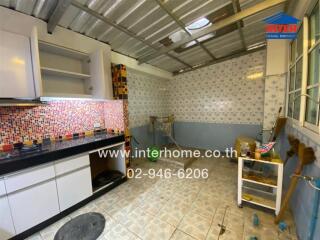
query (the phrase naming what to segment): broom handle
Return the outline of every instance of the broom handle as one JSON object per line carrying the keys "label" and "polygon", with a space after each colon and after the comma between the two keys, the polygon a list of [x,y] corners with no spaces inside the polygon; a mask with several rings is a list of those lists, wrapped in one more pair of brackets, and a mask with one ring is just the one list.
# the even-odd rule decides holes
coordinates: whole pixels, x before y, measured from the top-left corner
{"label": "broom handle", "polygon": [[[298,178],[297,176],[293,176],[293,178],[291,179],[289,188],[286,194],[282,205],[279,213],[276,217],[275,219],[275,223],[278,224],[283,217],[286,210],[289,204],[291,197],[294,192],[298,182]],[[303,169],[303,166],[305,166],[301,163],[300,162],[295,172],[295,175],[300,175]]]}

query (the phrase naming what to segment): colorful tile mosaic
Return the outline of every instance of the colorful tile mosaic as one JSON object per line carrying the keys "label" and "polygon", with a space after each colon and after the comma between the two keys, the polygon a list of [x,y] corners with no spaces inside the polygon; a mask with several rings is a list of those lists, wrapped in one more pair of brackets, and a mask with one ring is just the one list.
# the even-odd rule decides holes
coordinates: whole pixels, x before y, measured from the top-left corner
{"label": "colorful tile mosaic", "polygon": [[[112,67],[112,75],[113,91],[114,99],[124,99],[120,103],[118,107],[122,109],[122,119],[123,127],[125,134],[125,142],[126,150],[130,152],[131,146],[131,135],[129,129],[129,121],[128,100],[128,95],[127,74],[127,70],[126,66],[122,64],[118,64],[118,65],[113,64]],[[112,113],[111,115],[109,114],[112,118]],[[108,121],[111,122],[113,121]]]}
{"label": "colorful tile mosaic", "polygon": [[112,73],[113,91],[114,99],[128,99],[128,94],[127,77],[127,73],[126,66],[121,64],[117,64],[119,65],[113,65],[112,68]]}
{"label": "colorful tile mosaic", "polygon": [[123,102],[122,100],[115,100],[111,101],[108,101],[104,103],[104,125],[106,129],[118,129],[122,131],[124,131],[125,127],[124,115]]}
{"label": "colorful tile mosaic", "polygon": [[64,136],[64,135],[93,130],[95,123],[99,123],[101,128],[114,129],[118,131],[124,131],[124,127],[122,101],[108,101],[104,102],[98,101],[70,100],[64,101],[53,101],[48,103],[47,105],[35,107],[0,107],[0,144],[10,144],[25,141],[50,137]]}

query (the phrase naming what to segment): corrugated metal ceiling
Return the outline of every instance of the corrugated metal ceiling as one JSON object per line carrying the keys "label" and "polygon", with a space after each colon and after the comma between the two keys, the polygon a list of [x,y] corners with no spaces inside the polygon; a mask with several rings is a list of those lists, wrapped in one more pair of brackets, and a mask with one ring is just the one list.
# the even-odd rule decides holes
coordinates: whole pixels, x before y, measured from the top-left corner
{"label": "corrugated metal ceiling", "polygon": [[[59,21],[58,25],[67,28],[103,42],[110,44],[113,50],[137,59],[157,52],[158,49],[164,46],[159,42],[172,34],[182,30],[178,24],[159,4],[163,4],[174,16],[186,26],[202,17],[209,16],[222,9],[228,7],[232,9],[232,0],[163,0],[159,1],[153,0],[77,0],[77,2],[91,9],[116,24],[127,29],[132,33],[142,38],[153,46],[148,45],[87,13],[72,5],[67,8]],[[216,59],[227,56],[233,53],[245,50],[244,43],[247,49],[251,46],[265,42],[264,24],[262,20],[267,17],[284,10],[284,2],[273,7],[248,17],[239,22],[242,27],[243,39],[238,29],[227,32],[224,34],[202,42],[202,46],[197,45],[180,52],[172,51],[167,55],[162,55],[148,61],[151,64],[167,71],[174,72],[193,66],[197,66],[215,60],[206,52],[206,48]],[[6,7],[31,15],[44,20],[48,21],[58,3],[58,0],[0,0],[0,5]],[[252,7],[263,1],[261,0],[237,0],[233,2],[238,6],[240,11]],[[236,14],[234,10],[232,14]]]}

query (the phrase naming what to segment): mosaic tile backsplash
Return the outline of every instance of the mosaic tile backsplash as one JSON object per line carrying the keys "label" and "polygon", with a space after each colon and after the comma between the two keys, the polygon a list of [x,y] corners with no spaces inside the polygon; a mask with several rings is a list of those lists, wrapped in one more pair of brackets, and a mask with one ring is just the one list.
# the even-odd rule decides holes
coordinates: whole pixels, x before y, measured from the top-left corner
{"label": "mosaic tile backsplash", "polygon": [[[175,114],[177,121],[188,122],[220,123],[235,124],[262,124],[263,120],[264,104],[264,89],[265,85],[263,76],[265,72],[265,57],[266,52],[264,50],[216,64],[187,73],[178,75],[170,82],[169,97],[170,112]],[[255,79],[250,81],[249,76],[259,76]]]}
{"label": "mosaic tile backsplash", "polygon": [[122,100],[110,101],[100,101],[68,100],[66,101],[57,101],[49,102],[48,105],[33,107],[0,107],[0,144],[9,144],[28,140],[41,139],[44,137],[52,137],[91,130],[94,130],[94,123],[99,123],[101,128],[110,128],[124,131]]}

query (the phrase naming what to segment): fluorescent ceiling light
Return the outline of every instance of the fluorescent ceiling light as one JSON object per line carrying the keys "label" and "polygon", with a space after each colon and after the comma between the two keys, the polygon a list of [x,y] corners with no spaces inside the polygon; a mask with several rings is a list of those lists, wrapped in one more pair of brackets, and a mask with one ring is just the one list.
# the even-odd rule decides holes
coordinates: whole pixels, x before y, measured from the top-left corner
{"label": "fluorescent ceiling light", "polygon": [[258,72],[256,73],[252,73],[254,74],[247,75],[247,79],[251,80],[255,80],[263,77],[263,72]]}
{"label": "fluorescent ceiling light", "polygon": [[266,45],[266,43],[264,42],[258,42],[260,43],[256,43],[251,45],[247,47],[247,50],[253,50],[261,47]]}
{"label": "fluorescent ceiling light", "polygon": [[210,25],[211,23],[207,18],[203,17],[192,23],[186,27],[189,31],[197,30],[201,29]]}

